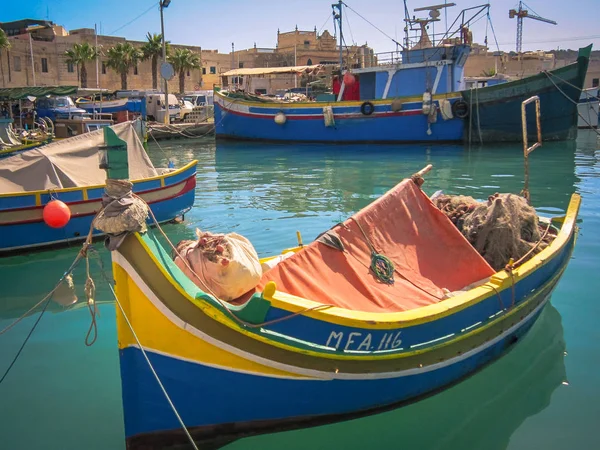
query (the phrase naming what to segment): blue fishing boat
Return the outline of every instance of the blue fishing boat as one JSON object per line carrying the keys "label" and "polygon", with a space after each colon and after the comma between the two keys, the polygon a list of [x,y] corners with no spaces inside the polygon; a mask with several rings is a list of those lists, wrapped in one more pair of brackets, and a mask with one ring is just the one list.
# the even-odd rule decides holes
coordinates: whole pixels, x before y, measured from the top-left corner
{"label": "blue fishing boat", "polygon": [[[106,174],[99,167],[99,151],[105,144],[104,129],[59,141],[4,158],[0,168],[0,255],[42,247],[71,244],[86,238],[95,214],[100,210]],[[170,221],[182,215],[190,209],[194,200],[196,160],[178,169],[154,167],[144,150],[132,123],[128,122],[109,127],[128,144],[127,154],[133,186],[133,191],[147,202],[159,222]],[[69,207],[71,215],[69,222],[62,228],[52,228],[44,222],[44,207],[53,200],[60,200]]]}
{"label": "blue fishing boat", "polygon": [[[407,38],[399,63],[349,70],[344,77],[336,101],[319,101],[281,102],[230,89],[214,89],[216,138],[252,140],[346,143],[359,142],[475,142],[520,141],[520,103],[533,95],[541,98],[542,130],[546,140],[562,140],[575,138],[577,128],[577,104],[587,71],[591,46],[581,49],[576,63],[520,80],[476,89],[465,89],[464,66],[469,53],[472,37],[468,27],[479,13],[488,12],[485,5],[467,20],[463,12],[458,16],[463,18],[458,28],[460,38],[442,39],[436,44],[430,40],[426,27],[433,19],[414,19],[410,22],[420,26],[421,36],[418,42],[410,44]],[[280,73],[316,73],[321,67],[289,67],[291,68],[237,69],[225,73],[223,78],[262,76]],[[344,101],[348,82],[358,86],[358,98]],[[528,129],[533,137],[536,124],[534,120],[528,122]],[[340,39],[340,67],[344,68],[341,51],[343,45]],[[432,11],[434,16],[443,5],[437,5]],[[341,1],[337,20],[341,20]]]}
{"label": "blue fishing boat", "polygon": [[[283,256],[262,259],[263,274],[257,287],[235,299],[222,299],[196,271],[183,271],[155,234],[130,233],[112,254],[117,303],[117,324],[126,438],[129,449],[178,448],[191,438],[197,440],[269,431],[276,429],[320,424],[411,402],[440,391],[470,375],[497,358],[518,341],[536,321],[566,267],[575,244],[580,196],[573,194],[565,216],[539,222],[543,235],[526,255],[497,269],[475,249],[444,212],[421,190],[422,178],[418,174],[405,180],[358,213],[319,236],[315,242],[284,251]],[[492,208],[503,204],[492,199]]]}

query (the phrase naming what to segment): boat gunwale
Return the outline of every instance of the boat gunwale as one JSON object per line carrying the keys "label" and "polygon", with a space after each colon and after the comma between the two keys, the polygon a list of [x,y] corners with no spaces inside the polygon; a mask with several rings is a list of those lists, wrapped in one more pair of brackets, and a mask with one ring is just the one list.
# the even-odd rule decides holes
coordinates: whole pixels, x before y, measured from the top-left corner
{"label": "boat gunwale", "polygon": [[[423,101],[422,96],[410,96],[396,97],[385,99],[378,99],[343,101],[335,102],[337,101],[293,102],[284,102],[280,103],[274,102],[257,102],[240,98],[233,98],[226,95],[219,91],[215,90],[213,95],[229,103],[228,105],[218,105],[228,111],[231,104],[239,103],[251,107],[258,107],[275,109],[276,111],[286,108],[321,108],[325,106],[340,107],[360,107],[363,103],[367,101],[377,105],[391,104],[395,100],[401,100],[406,103],[420,103]],[[451,99],[462,99],[461,91],[452,92],[432,95],[432,100]]]}
{"label": "boat gunwale", "polygon": [[[367,312],[351,310],[335,306],[320,310],[306,311],[324,304],[315,301],[291,295],[278,290],[271,296],[262,296],[271,302],[271,306],[291,313],[298,313],[316,320],[354,328],[367,329],[400,329],[435,321],[477,304],[512,287],[544,266],[557,257],[569,242],[576,228],[576,221],[581,202],[580,194],[573,193],[561,227],[556,237],[550,245],[529,260],[513,270],[512,275],[504,270],[491,276],[488,282],[457,295],[427,306],[399,312]],[[160,271],[183,296],[209,316],[232,329],[239,331],[243,328],[222,311],[223,306],[209,294],[205,294],[211,301],[195,299],[167,272],[140,235],[136,233],[135,237]]]}
{"label": "boat gunwale", "polygon": [[[0,199],[7,197],[22,197],[42,195],[47,195],[48,193],[57,194],[68,192],[85,191],[95,189],[101,189],[105,187],[105,184],[95,185],[55,189],[36,190],[23,192],[16,192],[0,193]],[[199,160],[193,160],[184,166],[173,171],[152,177],[136,179],[131,181],[134,185],[146,182],[159,180],[161,181],[179,175],[197,164]],[[14,208],[0,209],[0,212],[9,211],[16,209],[28,209],[29,207],[18,207]],[[32,208],[39,207],[39,205],[31,206]],[[161,188],[166,186],[161,186]],[[94,199],[90,201],[95,201]]]}

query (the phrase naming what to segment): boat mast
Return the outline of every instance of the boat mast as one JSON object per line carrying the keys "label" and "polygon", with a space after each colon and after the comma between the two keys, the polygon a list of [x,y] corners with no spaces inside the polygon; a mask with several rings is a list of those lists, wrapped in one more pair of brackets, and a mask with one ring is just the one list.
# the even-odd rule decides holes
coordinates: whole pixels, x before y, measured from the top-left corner
{"label": "boat mast", "polygon": [[[343,41],[342,22],[342,9],[343,1],[339,0],[337,4],[332,4],[334,20],[338,20],[340,38],[339,36],[339,54],[340,74],[342,74],[343,68],[343,49],[342,45]],[[339,11],[336,15],[336,8]]]}

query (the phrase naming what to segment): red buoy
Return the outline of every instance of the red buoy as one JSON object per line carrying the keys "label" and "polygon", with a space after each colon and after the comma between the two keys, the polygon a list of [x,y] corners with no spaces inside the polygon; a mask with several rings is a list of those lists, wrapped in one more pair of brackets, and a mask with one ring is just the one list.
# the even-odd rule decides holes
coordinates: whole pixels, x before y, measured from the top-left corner
{"label": "red buoy", "polygon": [[45,223],[49,226],[53,228],[61,228],[65,226],[69,221],[71,216],[71,212],[68,206],[63,202],[59,200],[52,200],[44,207],[43,212],[43,219]]}
{"label": "red buoy", "polygon": [[354,84],[356,80],[354,75],[352,73],[348,72],[347,71],[344,75],[343,80],[344,78],[344,83],[346,86],[350,86]]}

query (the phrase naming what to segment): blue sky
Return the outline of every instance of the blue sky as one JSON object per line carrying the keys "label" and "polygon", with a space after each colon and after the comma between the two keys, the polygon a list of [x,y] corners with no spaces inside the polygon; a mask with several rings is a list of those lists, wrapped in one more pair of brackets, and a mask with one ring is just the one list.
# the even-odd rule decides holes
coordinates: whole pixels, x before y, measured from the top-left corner
{"label": "blue sky", "polygon": [[[222,52],[229,52],[233,41],[237,50],[256,45],[260,47],[274,47],[277,30],[290,31],[297,25],[300,30],[327,29],[333,33],[331,14],[331,0],[173,0],[165,12],[165,32],[167,39],[174,43],[197,45],[205,49],[218,49]],[[160,32],[160,18],[157,0],[22,0],[18,1],[2,0],[3,5],[0,11],[0,22],[29,18],[49,19],[70,29],[99,26],[103,34],[123,36],[129,39],[143,40],[147,31]],[[527,50],[577,48],[593,42],[595,49],[600,49],[599,0],[528,0],[527,4],[541,16],[558,21],[556,26],[528,19],[524,19],[523,48]],[[351,7],[386,33],[402,42],[403,18],[403,3],[399,0],[345,0]],[[377,53],[395,49],[393,42],[351,11],[345,9],[348,21],[344,21],[344,35],[347,43],[369,44]],[[517,6],[516,0],[491,0],[491,18],[501,50],[514,50],[516,37],[516,19],[508,19],[508,10]],[[448,23],[452,22],[461,9],[478,5],[485,2],[455,0],[456,6],[449,9]],[[487,20],[483,19],[473,26],[474,41],[483,43]],[[441,0],[413,0],[408,3],[410,9],[444,2]],[[493,35],[488,28],[490,48],[495,49]],[[436,25],[436,32],[444,27],[444,15]]]}

